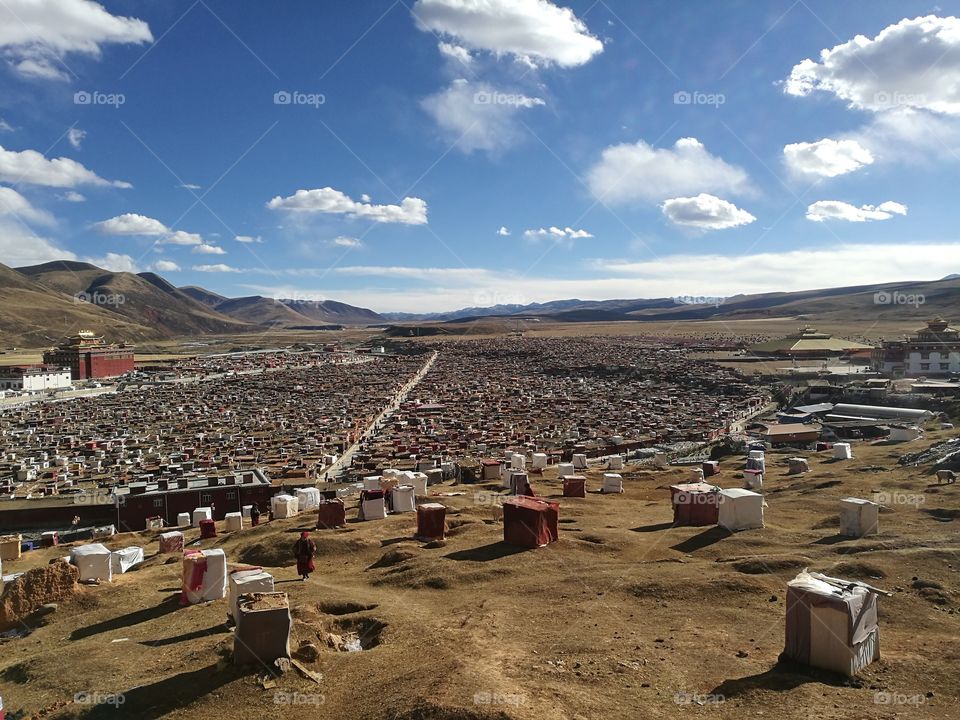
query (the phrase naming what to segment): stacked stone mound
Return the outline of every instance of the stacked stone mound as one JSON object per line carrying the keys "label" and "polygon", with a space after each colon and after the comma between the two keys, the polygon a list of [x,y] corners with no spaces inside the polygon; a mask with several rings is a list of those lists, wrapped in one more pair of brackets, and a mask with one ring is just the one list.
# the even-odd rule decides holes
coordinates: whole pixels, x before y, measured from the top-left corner
{"label": "stacked stone mound", "polygon": [[63,601],[78,591],[79,572],[77,568],[63,561],[57,561],[47,566],[31,569],[7,585],[0,599],[0,630],[8,629],[22,621],[44,604]]}

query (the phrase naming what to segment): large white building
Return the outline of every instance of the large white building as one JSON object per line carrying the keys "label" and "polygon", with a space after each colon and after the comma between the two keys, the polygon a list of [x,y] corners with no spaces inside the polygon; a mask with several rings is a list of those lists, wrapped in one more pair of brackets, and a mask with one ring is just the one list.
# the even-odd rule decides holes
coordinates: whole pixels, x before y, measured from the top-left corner
{"label": "large white building", "polygon": [[0,390],[36,391],[71,388],[72,384],[71,370],[67,368],[57,368],[38,366],[9,366],[0,368]]}
{"label": "large white building", "polygon": [[946,375],[950,373],[960,373],[960,331],[941,318],[928,321],[926,327],[902,341],[884,343],[883,347],[876,349],[871,357],[874,369],[892,374],[912,377]]}

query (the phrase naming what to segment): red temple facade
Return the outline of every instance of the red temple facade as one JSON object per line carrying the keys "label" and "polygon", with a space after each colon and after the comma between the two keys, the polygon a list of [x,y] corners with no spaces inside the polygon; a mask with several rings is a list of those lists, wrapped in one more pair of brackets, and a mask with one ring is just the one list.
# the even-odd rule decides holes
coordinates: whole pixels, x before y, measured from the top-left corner
{"label": "red temple facade", "polygon": [[57,365],[70,368],[73,380],[81,380],[114,377],[134,370],[134,347],[106,343],[102,338],[89,331],[82,331],[76,335],[69,337],[66,342],[59,347],[45,352],[43,358],[44,363]]}

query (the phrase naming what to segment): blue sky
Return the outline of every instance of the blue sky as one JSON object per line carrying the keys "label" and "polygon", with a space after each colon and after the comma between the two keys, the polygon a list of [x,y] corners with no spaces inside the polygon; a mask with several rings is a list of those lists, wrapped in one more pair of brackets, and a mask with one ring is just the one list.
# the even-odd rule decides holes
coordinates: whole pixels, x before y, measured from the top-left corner
{"label": "blue sky", "polygon": [[960,270],[955,179],[960,161],[960,2],[678,2],[503,0],[428,0],[307,2],[0,0],[0,261],[15,266],[61,258],[86,259],[116,270],[156,270],[177,285],[197,284],[224,294],[335,299],[384,311],[439,311],[468,306],[567,298],[704,297],[882,281],[933,279]]}

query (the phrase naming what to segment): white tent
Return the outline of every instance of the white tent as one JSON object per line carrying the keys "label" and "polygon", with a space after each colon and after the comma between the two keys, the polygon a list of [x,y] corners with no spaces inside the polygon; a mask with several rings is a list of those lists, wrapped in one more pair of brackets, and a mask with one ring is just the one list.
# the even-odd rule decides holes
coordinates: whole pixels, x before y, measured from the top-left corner
{"label": "white tent", "polygon": [[178,513],[177,520],[177,527],[187,527],[191,525],[191,513],[181,512],[183,513]]}
{"label": "white tent", "polygon": [[425,473],[417,472],[412,474],[412,477],[404,481],[404,484],[411,485],[414,489],[417,496],[427,496],[427,484],[428,478]]}
{"label": "white tent", "polygon": [[321,496],[319,489],[315,487],[309,487],[305,488],[300,488],[296,490],[296,495],[298,502],[299,510],[303,512],[315,510],[319,507]]}
{"label": "white tent", "polygon": [[391,493],[393,512],[399,513],[402,512],[414,512],[416,504],[414,487],[409,485],[402,485],[393,489]]}
{"label": "white tent", "polygon": [[851,447],[849,443],[835,443],[833,447],[835,459],[850,459],[853,457]]}
{"label": "white tent", "polygon": [[381,477],[388,477],[386,470],[384,476],[368,476],[363,478],[363,490],[379,490]]}
{"label": "white tent", "polygon": [[226,556],[223,549],[212,549],[207,550],[187,552],[183,557],[182,574],[182,585],[184,598],[191,604],[220,599],[226,597],[227,589]]}
{"label": "white tent", "polygon": [[79,546],[71,550],[70,557],[70,562],[78,568],[80,573],[80,581],[97,580],[112,581],[112,556],[110,550],[100,543]]}
{"label": "white tent", "polygon": [[623,484],[622,475],[615,473],[604,473],[603,478],[602,493],[623,493]]}
{"label": "white tent", "polygon": [[533,469],[544,469],[547,467],[548,457],[545,453],[534,453],[532,456],[532,465]]}
{"label": "white tent", "polygon": [[239,531],[243,529],[243,517],[242,512],[225,513],[225,531],[230,532]]}
{"label": "white tent", "polygon": [[558,477],[571,476],[576,474],[576,470],[573,463],[560,463],[558,466]]}
{"label": "white tent", "polygon": [[575,469],[580,470],[587,468],[587,456],[584,454],[574,454],[572,459]]}
{"label": "white tent", "polygon": [[853,676],[880,656],[876,592],[861,584],[804,571],[788,584],[786,607],[786,643],[784,655],[801,663]]}
{"label": "white tent", "polygon": [[192,527],[199,527],[201,520],[208,520],[212,519],[212,509],[208,507],[202,507],[194,509],[192,517]]}
{"label": "white tent", "polygon": [[756,528],[764,527],[763,514],[763,495],[745,489],[733,488],[720,490],[718,514],[718,525],[732,531]]}
{"label": "white tent", "polygon": [[273,592],[275,588],[273,576],[259,568],[232,571],[229,576],[229,593],[228,612],[235,621],[238,617],[237,609],[240,596],[244,594],[258,592]]}
{"label": "white tent", "polygon": [[840,519],[840,534],[849,537],[860,537],[879,533],[879,505],[869,500],[848,497],[841,500]]}
{"label": "white tent", "polygon": [[273,515],[275,519],[281,519],[296,516],[299,512],[299,504],[296,497],[284,494],[279,494],[272,497],[271,504]]}
{"label": "white tent", "polygon": [[132,546],[111,552],[111,564],[113,574],[123,574],[136,565],[141,564],[144,560],[144,550],[140,547]]}
{"label": "white tent", "polygon": [[360,517],[364,520],[369,520],[384,519],[386,516],[385,502],[383,497],[368,499],[362,501],[360,509]]}
{"label": "white tent", "polygon": [[608,468],[611,470],[622,470],[624,465],[624,459],[622,455],[614,455],[609,457],[608,462]]}

